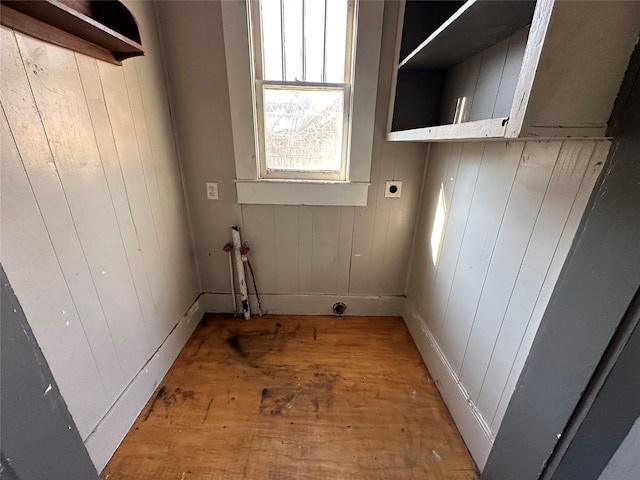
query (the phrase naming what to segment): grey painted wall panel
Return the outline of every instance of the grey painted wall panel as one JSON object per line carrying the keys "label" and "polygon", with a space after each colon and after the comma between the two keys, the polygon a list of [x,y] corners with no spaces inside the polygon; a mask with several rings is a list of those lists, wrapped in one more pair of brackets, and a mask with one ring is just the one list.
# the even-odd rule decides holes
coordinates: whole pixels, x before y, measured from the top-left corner
{"label": "grey painted wall panel", "polygon": [[528,36],[528,27],[516,32],[511,36],[488,49],[473,56],[448,70],[445,84],[442,95],[440,120],[442,124],[452,123],[455,115],[458,98],[464,98],[464,106],[461,117],[463,121],[474,121],[509,115],[524,54],[524,50]]}
{"label": "grey painted wall panel", "polygon": [[[620,323],[636,295],[640,281],[640,209],[640,191],[637,180],[640,176],[638,153],[640,146],[640,87],[638,83],[638,49],[636,49],[616,110],[614,140],[604,171],[591,195],[586,214],[582,219],[569,254],[557,282],[507,410],[484,473],[487,479],[504,479],[516,477],[539,478],[558,442],[558,436],[563,433]],[[627,384],[634,377],[627,374]]]}
{"label": "grey painted wall panel", "polygon": [[187,210],[169,110],[164,74],[157,40],[153,4],[133,3],[132,8],[140,26],[147,53],[144,57],[128,60],[123,67],[107,65],[99,61],[1,28],[2,38],[2,261],[82,437],[86,439],[123,391],[132,377],[145,365],[200,292],[192,251]]}
{"label": "grey painted wall panel", "polygon": [[[408,288],[408,296],[437,345],[427,346],[442,353],[444,365],[432,365],[436,370],[447,372],[465,399],[463,404],[473,412],[462,421],[474,419],[480,426],[466,431],[497,433],[503,412],[499,406],[514,392],[508,380],[522,368],[521,359],[531,344],[529,335],[536,330],[551,289],[559,272],[553,265],[561,265],[577,227],[575,219],[581,216],[610,142],[567,141],[563,142],[509,142],[432,145]],[[445,221],[438,220],[440,197],[444,199]],[[468,439],[469,443],[482,444],[484,438]],[[422,353],[424,357],[437,359],[439,355]],[[434,263],[434,247],[439,249]],[[442,239],[438,248],[438,231]]]}
{"label": "grey painted wall panel", "polygon": [[492,117],[498,94],[505,65],[511,39],[507,39],[481,52],[482,60],[472,104],[470,108],[469,120],[472,121],[486,119]]}
{"label": "grey painted wall panel", "polygon": [[[125,380],[132,379],[147,354],[151,354],[150,347],[140,312],[107,184],[102,169],[99,155],[73,52],[51,46],[21,34],[16,34],[19,51],[24,63],[31,66],[25,70],[48,142],[87,261],[113,335],[113,339]],[[20,118],[11,116],[10,122],[18,122]],[[32,160],[23,157],[24,163]]]}
{"label": "grey painted wall panel", "polygon": [[[238,224],[251,248],[250,254],[261,292],[277,294],[320,293],[403,295],[427,146],[421,144],[395,144],[384,141],[384,134],[395,39],[397,2],[388,2],[383,37],[369,201],[367,206],[353,208],[240,205],[236,203],[235,172],[224,46],[219,2],[159,2],[158,9],[171,86],[171,93],[194,227],[195,241],[203,291],[225,293],[230,292],[227,259],[221,247],[230,239],[229,226]],[[384,181],[393,179],[403,181],[402,199],[384,199]],[[204,181],[218,182],[220,201],[206,201]]]}
{"label": "grey painted wall panel", "polygon": [[481,298],[477,306],[462,365],[460,378],[471,398],[477,403],[479,395],[488,367],[490,357],[493,352],[502,322],[496,320],[504,317],[513,292],[513,288],[522,272],[524,256],[529,245],[556,162],[561,145],[557,143],[528,144],[523,152],[518,171],[514,180],[495,244],[491,261],[483,282]]}
{"label": "grey painted wall panel", "polygon": [[[68,286],[32,189],[7,124],[3,115],[1,176],[2,200],[1,205],[2,227],[0,231],[2,248],[0,252],[2,263],[7,272],[13,272],[12,285],[20,297],[26,315],[54,374],[81,434],[87,435],[108,406],[105,389],[73,297]],[[96,321],[102,320],[99,316]]]}
{"label": "grey painted wall panel", "polygon": [[[600,169],[595,167],[596,174],[583,177],[576,173],[586,168],[589,172],[595,170],[590,156],[593,146],[590,142],[570,142],[562,145],[559,155],[523,259],[518,276],[513,285],[508,305],[500,326],[500,330],[491,351],[483,352],[491,355],[488,367],[485,372],[477,404],[492,426],[493,432],[497,431],[504,411],[499,408],[503,395],[508,400],[513,390],[513,385],[508,383],[509,375],[522,369],[522,357],[530,347],[532,338],[525,332],[536,330],[540,316],[534,310],[536,304],[546,305],[548,298],[541,290],[553,288],[544,286],[548,276],[551,283],[558,277],[551,267],[556,251],[559,260],[569,247],[561,243],[562,232],[567,229],[567,238],[571,238],[577,224],[568,222],[569,213],[574,207],[577,216],[582,212],[590,189]],[[580,195],[579,188],[584,182],[587,195]]]}
{"label": "grey painted wall panel", "polygon": [[587,480],[597,480],[615,455],[617,450],[622,449],[620,455],[624,456],[629,444],[624,445],[625,439],[629,434],[640,413],[640,382],[636,382],[640,357],[640,287],[632,304],[626,313],[604,355],[597,370],[570,421],[570,425],[563,435],[567,448],[557,447],[545,473],[544,479],[561,480],[571,477]]}
{"label": "grey painted wall panel", "polygon": [[498,431],[509,401],[515,390],[517,381],[531,347],[539,325],[561,271],[563,265],[586,207],[594,185],[602,169],[603,164],[610,147],[609,142],[602,142],[597,144],[589,162],[581,184],[563,228],[562,232],[546,274],[541,288],[538,293],[533,310],[529,317],[525,332],[518,347],[518,351],[506,384],[502,392],[500,401],[491,425],[494,431]]}
{"label": "grey painted wall panel", "polygon": [[33,160],[19,165],[27,176],[42,218],[47,220],[47,233],[59,259],[64,279],[67,283],[79,318],[94,318],[93,322],[82,326],[90,343],[100,377],[110,398],[114,399],[123,380],[122,371],[111,366],[118,363],[114,343],[102,340],[110,338],[109,326],[76,229],[47,139],[34,101],[22,102],[22,98],[31,98],[31,92],[21,59],[17,52],[16,40],[9,30],[2,30],[2,91],[13,93],[2,97],[5,113],[13,119],[12,130],[3,130],[3,161],[6,168],[13,162],[12,145],[15,141],[15,155],[21,155]]}
{"label": "grey painted wall panel", "polygon": [[32,479],[65,480],[76,478],[85,480],[98,479],[98,475],[88,455],[81,438],[45,359],[38,345],[20,305],[2,268],[1,277],[1,323],[0,352],[1,404],[0,420],[2,427],[0,434],[0,477],[7,480],[27,480]]}
{"label": "grey painted wall panel", "polygon": [[438,340],[454,371],[459,375],[472,326],[480,299],[487,272],[495,251],[496,241],[519,164],[524,144],[489,143],[485,146],[483,158],[466,224],[463,238],[456,264],[454,276],[444,319],[442,332]]}

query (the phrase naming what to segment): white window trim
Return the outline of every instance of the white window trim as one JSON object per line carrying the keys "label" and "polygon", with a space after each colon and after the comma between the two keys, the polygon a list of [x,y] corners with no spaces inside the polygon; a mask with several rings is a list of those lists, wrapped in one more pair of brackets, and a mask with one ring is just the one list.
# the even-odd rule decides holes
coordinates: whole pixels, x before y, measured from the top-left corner
{"label": "white window trim", "polygon": [[349,167],[347,181],[287,180],[260,179],[256,151],[255,134],[257,127],[253,111],[253,67],[251,59],[249,38],[250,34],[247,19],[247,5],[244,0],[221,1],[228,82],[236,171],[237,203],[248,204],[331,205],[354,206],[365,206],[367,201],[372,155],[384,1],[363,0],[359,1],[352,97],[352,114],[350,118]]}
{"label": "white window trim", "polygon": [[260,165],[260,178],[265,179],[274,179],[281,180],[285,179],[318,180],[340,181],[345,179],[348,174],[347,170],[348,164],[347,160],[348,152],[348,133],[350,114],[350,84],[324,84],[308,82],[281,82],[256,80],[255,93],[258,114],[256,114],[259,132],[264,132],[263,102],[264,100],[261,90],[263,86],[286,85],[295,88],[300,86],[305,87],[316,86],[320,89],[333,89],[342,93],[343,97],[343,126],[341,139],[343,143],[341,151],[341,163],[340,170],[323,172],[321,171],[305,171],[268,169],[266,165],[266,155],[265,148],[266,146],[264,141],[258,141],[258,146]]}

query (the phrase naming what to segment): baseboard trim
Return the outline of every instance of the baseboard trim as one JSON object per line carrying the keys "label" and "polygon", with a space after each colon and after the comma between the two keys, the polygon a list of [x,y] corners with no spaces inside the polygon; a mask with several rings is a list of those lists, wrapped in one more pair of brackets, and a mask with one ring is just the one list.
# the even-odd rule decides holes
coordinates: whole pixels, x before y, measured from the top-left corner
{"label": "baseboard trim", "polygon": [[446,404],[457,427],[478,467],[482,472],[492,446],[494,439],[488,424],[481,414],[461,383],[425,322],[411,301],[408,297],[405,302],[402,316],[426,365]]}
{"label": "baseboard trim", "polygon": [[[347,295],[332,294],[328,295],[315,294],[303,295],[287,295],[268,294],[260,296],[262,312],[266,314],[313,315],[333,315],[332,307],[335,302],[343,302],[348,306],[345,315],[398,316],[402,314],[405,296],[381,296]],[[227,293],[203,293],[201,297],[204,311],[214,313],[232,313],[233,309],[231,294]],[[257,304],[255,295],[249,295],[251,314],[257,314]],[[236,295],[236,303],[240,312],[240,306],[239,295]]]}
{"label": "baseboard trim", "polygon": [[116,400],[113,405],[86,439],[84,443],[98,472],[102,471],[144,407],[180,352],[198,324],[204,310],[201,305],[201,295],[192,305],[179,321],[161,345]]}

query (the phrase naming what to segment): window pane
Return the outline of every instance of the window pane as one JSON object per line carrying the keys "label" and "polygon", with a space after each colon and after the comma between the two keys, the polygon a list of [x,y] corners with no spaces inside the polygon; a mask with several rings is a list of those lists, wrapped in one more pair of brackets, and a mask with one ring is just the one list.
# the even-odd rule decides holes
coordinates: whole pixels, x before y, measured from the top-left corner
{"label": "window pane", "polygon": [[281,19],[281,4],[280,0],[261,0],[261,25],[264,69],[263,78],[269,80],[283,80],[282,67],[282,42]]}
{"label": "window pane", "polygon": [[351,33],[347,25],[348,0],[260,0],[262,44],[264,70],[263,80],[276,80],[337,83],[345,83],[345,57],[347,42],[347,34]]}
{"label": "window pane", "polygon": [[302,41],[303,37],[302,26],[302,0],[283,0],[284,12],[284,19],[285,67],[285,80],[290,81],[303,81],[302,48]]}
{"label": "window pane", "polygon": [[[324,65],[325,51],[324,53],[325,4],[324,0],[306,0],[304,3],[304,25],[305,55],[304,59],[305,65],[305,76],[304,80],[310,82],[323,82]],[[332,55],[337,52],[326,52]]]}
{"label": "window pane", "polygon": [[345,58],[347,34],[347,0],[327,0],[327,6],[326,55],[326,67],[325,82],[336,83],[341,83],[345,82]]}
{"label": "window pane", "polygon": [[274,170],[331,171],[340,171],[342,160],[342,140],[344,105],[344,94],[342,90],[338,90],[265,86],[263,89],[266,168]]}

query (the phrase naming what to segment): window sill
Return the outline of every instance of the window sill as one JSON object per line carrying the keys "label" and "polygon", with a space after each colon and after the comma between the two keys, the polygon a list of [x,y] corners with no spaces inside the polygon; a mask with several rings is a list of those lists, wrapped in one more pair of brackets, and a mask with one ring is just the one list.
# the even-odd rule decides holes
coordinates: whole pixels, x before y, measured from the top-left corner
{"label": "window sill", "polygon": [[367,202],[368,190],[370,183],[362,182],[341,182],[286,180],[235,180],[236,184],[238,203],[244,204],[296,205],[347,206],[366,206]]}

